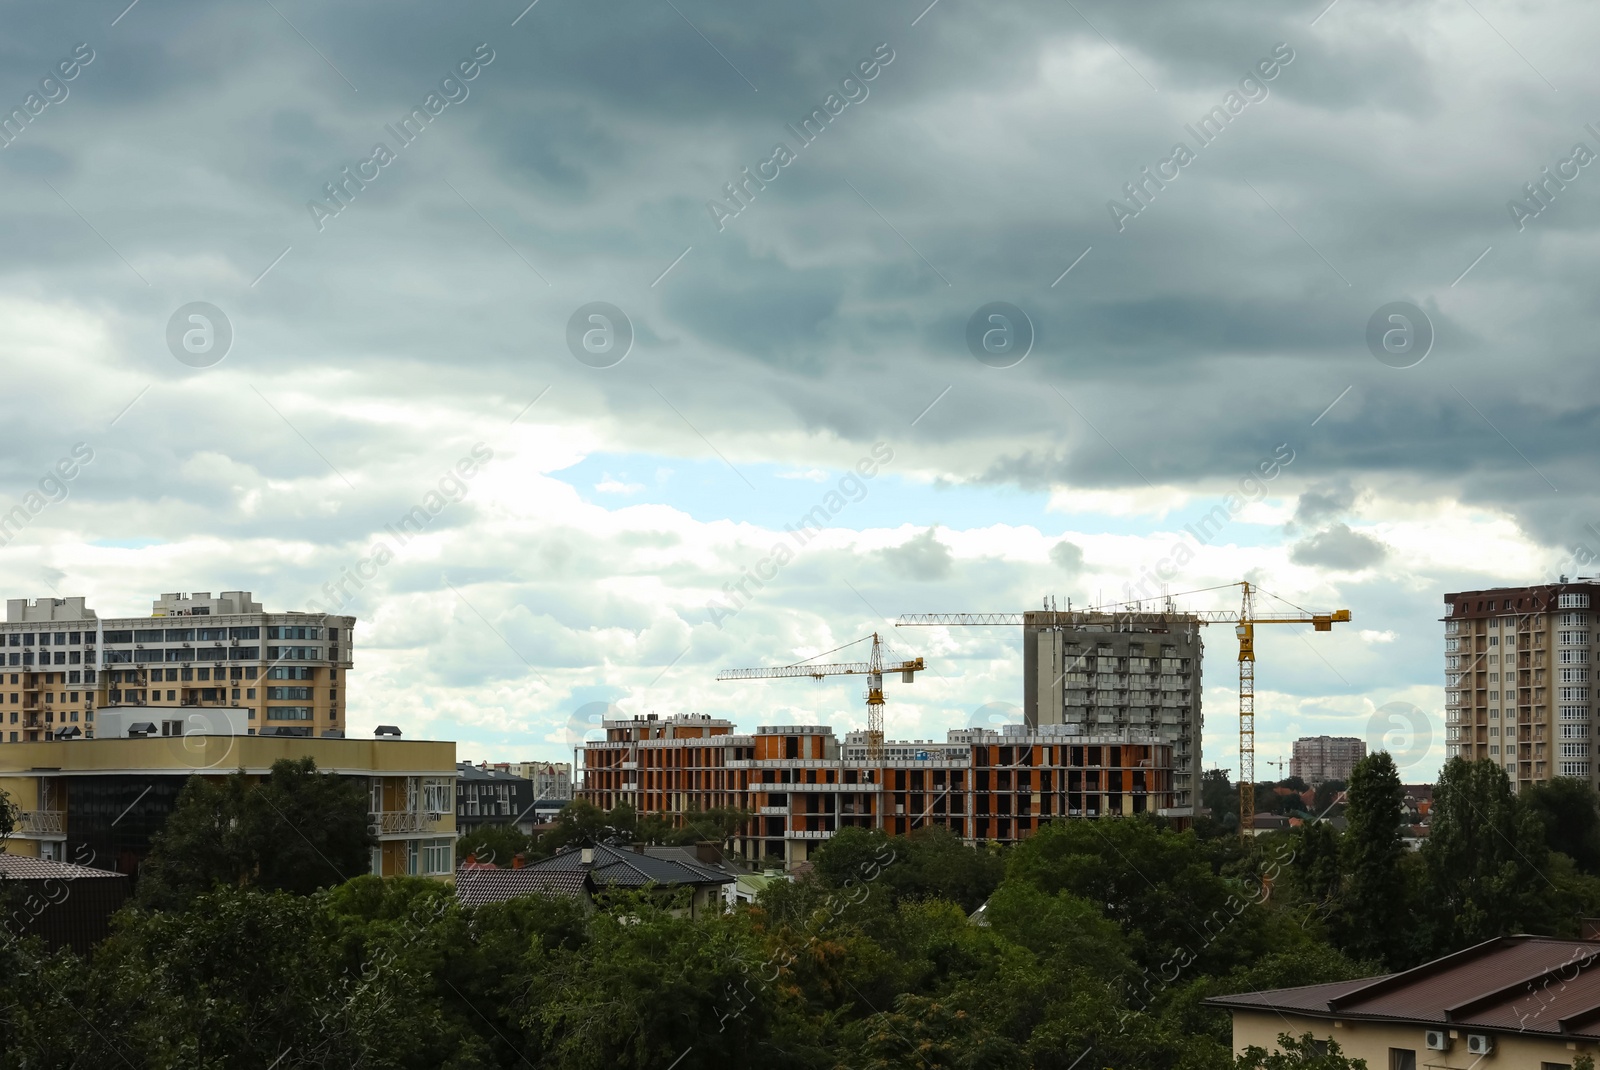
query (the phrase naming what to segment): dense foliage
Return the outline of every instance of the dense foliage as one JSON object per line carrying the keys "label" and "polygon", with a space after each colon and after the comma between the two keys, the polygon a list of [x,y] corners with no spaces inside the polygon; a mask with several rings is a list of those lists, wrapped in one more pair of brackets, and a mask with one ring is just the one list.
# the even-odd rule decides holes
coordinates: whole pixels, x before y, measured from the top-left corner
{"label": "dense foliage", "polygon": [[[1507,930],[1570,934],[1579,915],[1600,908],[1600,881],[1559,848],[1592,845],[1597,800],[1583,784],[1513,795],[1494,764],[1449,763],[1436,790],[1432,842],[1414,852],[1402,841],[1394,763],[1375,755],[1351,779],[1347,830],[1317,822],[1252,840],[1175,831],[1154,817],[1057,823],[1013,848],[969,847],[936,828],[901,838],[855,829],[834,836],[802,879],[772,883],[755,907],[691,921],[654,896],[616,896],[597,912],[568,901],[524,899],[463,912],[445,883],[413,878],[326,880],[309,860],[305,881],[288,881],[273,858],[198,851],[199,829],[222,829],[188,814],[162,842],[161,896],[144,895],[118,918],[114,935],[87,962],[10,938],[0,948],[0,1067],[130,1066],[453,1068],[788,1068],[1138,1070],[1347,1070],[1359,1064],[1303,1035],[1233,1057],[1229,1017],[1204,1003],[1212,995],[1357,977],[1410,964]],[[632,815],[573,806],[552,838],[657,834]],[[250,816],[226,787],[186,796],[185,805]],[[713,838],[733,815],[701,818]]]}

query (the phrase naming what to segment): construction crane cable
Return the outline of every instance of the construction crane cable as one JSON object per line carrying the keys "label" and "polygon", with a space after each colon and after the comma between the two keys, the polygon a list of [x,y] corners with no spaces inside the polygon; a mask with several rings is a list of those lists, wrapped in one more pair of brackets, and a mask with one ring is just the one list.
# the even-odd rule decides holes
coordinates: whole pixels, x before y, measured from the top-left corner
{"label": "construction crane cable", "polygon": [[1282,596],[1276,595],[1275,593],[1267,591],[1259,586],[1255,586],[1254,591],[1259,594],[1265,594],[1293,607],[1310,616],[1313,612]]}
{"label": "construction crane cable", "polygon": [[811,657],[784,667],[789,668],[804,665],[817,659],[858,644],[870,640],[872,636],[866,636],[856,640],[842,645],[831,650],[820,653]]}

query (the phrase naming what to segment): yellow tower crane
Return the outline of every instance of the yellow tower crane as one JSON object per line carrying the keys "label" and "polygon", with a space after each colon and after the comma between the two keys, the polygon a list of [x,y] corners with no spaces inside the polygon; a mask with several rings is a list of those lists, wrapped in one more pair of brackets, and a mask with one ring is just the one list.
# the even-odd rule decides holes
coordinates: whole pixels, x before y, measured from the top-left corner
{"label": "yellow tower crane", "polygon": [[[924,659],[920,657],[885,665],[879,633],[875,633],[815,657],[821,657],[871,639],[869,661],[817,664],[814,659],[786,666],[722,670],[716,676],[717,681],[799,677],[811,677],[818,680],[831,675],[865,675],[867,679],[866,701],[868,716],[867,739],[867,763],[876,775],[880,789],[883,783],[884,741],[885,735],[883,681],[885,672],[900,673],[902,682],[914,683],[914,674],[925,669]],[[882,805],[875,807],[875,826],[882,827]]]}
{"label": "yellow tower crane", "polygon": [[[1249,836],[1254,814],[1255,715],[1254,700],[1255,661],[1254,630],[1256,625],[1310,623],[1316,631],[1331,631],[1333,623],[1351,621],[1351,613],[1347,608],[1319,614],[1312,611],[1260,613],[1254,609],[1255,590],[1247,580],[1223,586],[1243,589],[1240,610],[1204,610],[1188,612],[1176,610],[1169,595],[1160,610],[1145,610],[1140,602],[1127,602],[1084,609],[1046,610],[1027,614],[1028,622],[1040,626],[1088,624],[1108,616],[1130,623],[1164,623],[1177,620],[1189,620],[1201,624],[1234,624],[1239,646],[1239,803],[1240,835]],[[1024,613],[932,613],[901,615],[896,626],[1024,625]],[[1181,594],[1198,594],[1223,588],[1210,588]]]}

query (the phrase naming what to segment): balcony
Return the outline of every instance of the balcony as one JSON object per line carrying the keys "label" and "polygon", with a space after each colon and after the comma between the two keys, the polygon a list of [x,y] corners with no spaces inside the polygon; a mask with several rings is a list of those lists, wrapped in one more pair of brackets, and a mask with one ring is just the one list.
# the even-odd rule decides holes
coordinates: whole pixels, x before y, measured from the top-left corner
{"label": "balcony", "polygon": [[423,811],[391,811],[369,814],[369,823],[378,826],[381,835],[429,833],[443,831],[446,814]]}
{"label": "balcony", "polygon": [[788,815],[790,811],[788,806],[763,806],[759,808],[758,813],[762,815]]}
{"label": "balcony", "polygon": [[36,838],[59,837],[65,835],[66,816],[64,811],[48,810],[19,810],[16,814],[15,835],[25,838]]}

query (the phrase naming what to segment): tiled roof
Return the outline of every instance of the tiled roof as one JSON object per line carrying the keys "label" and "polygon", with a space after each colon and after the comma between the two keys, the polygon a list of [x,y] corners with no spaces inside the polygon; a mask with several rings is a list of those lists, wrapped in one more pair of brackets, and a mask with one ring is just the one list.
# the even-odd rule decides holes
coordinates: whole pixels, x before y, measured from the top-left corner
{"label": "tiled roof", "polygon": [[126,879],[125,874],[67,863],[0,853],[0,875],[14,879],[47,879],[68,880],[84,878],[115,878]]}
{"label": "tiled roof", "polygon": [[1359,980],[1216,997],[1206,1002],[1226,1009],[1286,1011],[1331,1018],[1407,1021],[1450,1028],[1532,1032],[1600,1041],[1600,943],[1529,936],[1497,938],[1401,973]]}
{"label": "tiled roof", "polygon": [[531,786],[532,781],[505,770],[487,769],[481,769],[468,763],[458,763],[457,768],[458,779],[469,781],[519,782]]}
{"label": "tiled roof", "polygon": [[519,869],[459,868],[456,880],[457,897],[463,906],[474,906],[521,896],[541,894],[575,898],[588,886],[639,888],[648,886],[723,885],[737,882],[737,875],[694,861],[689,854],[667,858],[602,845],[593,848],[593,864],[583,864],[582,849],[571,849],[549,858],[533,861]]}
{"label": "tiled roof", "polygon": [[641,887],[651,884],[670,886],[689,884],[726,884],[736,880],[734,876],[686,859],[662,858],[625,848],[597,845],[593,850],[593,863],[587,866],[582,862],[582,850],[576,848],[530,864],[528,868],[546,871],[588,873],[596,884],[630,887]]}
{"label": "tiled roof", "polygon": [[456,872],[456,897],[462,907],[473,907],[520,897],[539,895],[555,898],[577,898],[584,890],[583,874],[543,871],[526,867],[521,869],[476,868]]}

